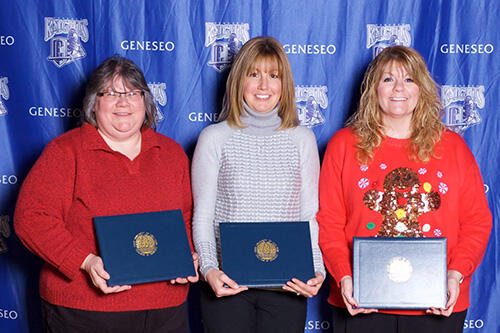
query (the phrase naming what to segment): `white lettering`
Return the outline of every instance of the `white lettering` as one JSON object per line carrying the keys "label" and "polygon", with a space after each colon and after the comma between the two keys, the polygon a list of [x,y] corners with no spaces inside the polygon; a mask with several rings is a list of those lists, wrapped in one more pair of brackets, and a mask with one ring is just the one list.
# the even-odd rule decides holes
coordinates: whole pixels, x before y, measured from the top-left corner
{"label": "white lettering", "polygon": [[119,44],[123,50],[146,51],[153,51],[172,52],[175,48],[175,43],[171,41],[140,41],[128,40],[124,40]]}
{"label": "white lettering", "polygon": [[217,122],[219,118],[219,114],[215,113],[200,113],[192,112],[188,114],[188,119],[192,122]]}
{"label": "white lettering", "polygon": [[2,36],[4,35],[0,36],[0,45],[4,46],[5,45],[10,46],[14,44],[15,40],[13,36]]}
{"label": "white lettering", "polygon": [[489,185],[485,184],[484,183],[485,193],[488,193],[489,191]]}
{"label": "white lettering", "polygon": [[306,324],[305,329],[312,330],[312,329],[319,330],[328,330],[330,327],[330,322],[328,321],[314,321],[310,320],[312,321],[307,321]]}
{"label": "white lettering", "polygon": [[477,328],[481,328],[485,325],[484,324],[483,320],[479,319],[477,320],[465,320],[464,325],[464,329],[468,329],[466,328],[472,329]]}
{"label": "white lettering", "polygon": [[37,107],[33,106],[29,108],[29,115],[36,117],[53,117],[57,118],[72,117],[76,118],[80,117],[81,113],[81,109],[77,108],[67,108],[41,107]]}
{"label": "white lettering", "polygon": [[332,55],[336,53],[336,46],[333,44],[284,44],[283,47],[287,54],[298,54],[319,55]]}
{"label": "white lettering", "polygon": [[18,180],[16,176],[14,175],[0,175],[0,184],[11,185],[12,185],[16,184]]}
{"label": "white lettering", "polygon": [[18,314],[16,311],[12,310],[8,310],[0,309],[0,318],[9,319],[14,320],[18,318]]}
{"label": "white lettering", "polygon": [[489,54],[493,53],[494,49],[493,44],[489,43],[487,44],[441,44],[440,49],[441,53],[448,54]]}

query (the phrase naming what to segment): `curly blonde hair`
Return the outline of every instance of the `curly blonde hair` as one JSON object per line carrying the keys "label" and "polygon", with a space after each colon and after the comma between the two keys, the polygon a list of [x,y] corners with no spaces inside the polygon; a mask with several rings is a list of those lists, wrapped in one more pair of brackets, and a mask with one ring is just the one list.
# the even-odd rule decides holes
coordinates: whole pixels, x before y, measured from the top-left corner
{"label": "curly blonde hair", "polygon": [[245,126],[240,119],[240,115],[245,114],[243,103],[244,86],[247,76],[254,68],[255,64],[262,60],[267,60],[276,61],[278,65],[278,74],[281,79],[282,88],[279,103],[278,114],[281,119],[281,123],[280,130],[298,126],[298,119],[296,111],[295,98],[295,90],[291,67],[286,54],[279,41],[272,37],[255,37],[246,42],[237,54],[231,68],[226,85],[226,90],[223,102],[223,108],[219,120],[227,120],[228,124],[235,127],[242,128]]}
{"label": "curly blonde hair", "polygon": [[431,157],[437,157],[434,153],[434,147],[440,139],[445,127],[441,119],[442,111],[437,85],[432,78],[421,55],[413,49],[403,46],[386,47],[372,62],[365,73],[361,88],[361,97],[357,110],[348,120],[346,125],[351,128],[359,140],[356,146],[357,150],[356,157],[361,164],[366,164],[372,161],[375,149],[380,145],[385,137],[383,130],[384,126],[378,100],[377,89],[383,73],[384,68],[394,62],[402,66],[415,82],[419,88],[419,95],[417,104],[412,114],[410,142],[407,148],[408,156],[415,161],[428,162]]}

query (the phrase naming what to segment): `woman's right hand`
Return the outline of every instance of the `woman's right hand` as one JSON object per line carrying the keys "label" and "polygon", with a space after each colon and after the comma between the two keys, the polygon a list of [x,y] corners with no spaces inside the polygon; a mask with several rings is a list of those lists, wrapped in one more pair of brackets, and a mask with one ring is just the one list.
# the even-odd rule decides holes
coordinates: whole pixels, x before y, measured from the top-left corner
{"label": "woman's right hand", "polygon": [[223,271],[216,269],[212,269],[207,272],[206,276],[206,280],[214,292],[217,297],[220,297],[234,295],[246,290],[248,290],[248,287],[241,287],[234,281],[227,276]]}
{"label": "woman's right hand", "polygon": [[108,287],[106,282],[110,277],[108,273],[104,269],[102,258],[93,254],[89,254],[86,258],[82,264],[80,268],[88,273],[95,287],[99,289],[105,294],[116,293],[131,289],[131,285],[124,285],[118,286]]}
{"label": "woman's right hand", "polygon": [[354,316],[360,313],[366,314],[375,312],[379,311],[376,309],[372,309],[358,308],[358,302],[354,299],[353,294],[353,284],[351,276],[346,275],[342,278],[340,282],[341,292],[342,297],[348,311],[352,316]]}

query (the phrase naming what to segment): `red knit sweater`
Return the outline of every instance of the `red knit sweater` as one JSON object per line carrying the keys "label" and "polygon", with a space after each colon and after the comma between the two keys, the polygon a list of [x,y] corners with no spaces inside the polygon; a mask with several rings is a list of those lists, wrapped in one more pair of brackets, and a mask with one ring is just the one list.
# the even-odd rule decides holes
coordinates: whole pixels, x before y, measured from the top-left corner
{"label": "red knit sweater", "polygon": [[[331,281],[329,302],[335,306],[345,307],[339,292],[338,282],[345,275],[352,275],[351,266],[352,240],[354,236],[365,237],[383,236],[434,237],[446,237],[448,249],[448,269],[459,271],[465,278],[460,287],[460,294],[454,312],[465,310],[469,305],[469,288],[471,275],[479,264],[485,251],[491,228],[491,216],[485,196],[484,187],[475,159],[463,140],[456,134],[450,131],[444,133],[435,150],[439,158],[433,158],[427,163],[418,163],[408,159],[405,147],[410,140],[386,138],[375,152],[374,160],[369,165],[359,165],[355,157],[356,150],[354,146],[356,139],[349,128],[338,131],[330,140],[324,157],[319,184],[320,206],[317,218],[319,225],[319,240],[326,266],[336,281]],[[407,194],[398,198],[390,198],[389,193],[395,184],[394,174],[407,177],[415,194],[413,198]],[[408,229],[390,227],[391,217],[395,226],[399,220],[407,222]],[[424,314],[420,311],[388,311],[401,314]],[[410,200],[423,201],[410,207]],[[377,203],[377,198],[385,198],[389,200]],[[411,207],[418,207],[413,212]],[[385,205],[386,210],[379,208]]]}
{"label": "red knit sweater", "polygon": [[79,309],[97,311],[127,311],[162,308],[176,306],[186,301],[188,285],[171,285],[168,281],[135,285],[128,291],[106,295],[94,287],[87,273],[79,268],[89,253],[98,254],[92,220],[94,216],[112,215],[176,209],[182,209],[188,234],[191,239],[190,225],[192,204],[188,159],[180,146],[172,140],[149,129],[142,132],[141,153],[132,161],[120,153],[111,150],[93,126],[85,124],[79,128],[69,131],[49,143],[23,183],[16,207],[14,224],[17,235],[30,250],[45,260],[40,279],[40,293],[42,298],[53,304]]}

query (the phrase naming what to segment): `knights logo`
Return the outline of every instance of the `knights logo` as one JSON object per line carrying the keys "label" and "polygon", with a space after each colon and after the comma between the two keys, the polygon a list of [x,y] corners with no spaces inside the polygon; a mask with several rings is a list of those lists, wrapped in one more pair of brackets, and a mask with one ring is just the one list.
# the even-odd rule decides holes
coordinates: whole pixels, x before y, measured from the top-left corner
{"label": "knights logo", "polygon": [[219,72],[223,71],[230,66],[234,57],[242,46],[245,43],[250,39],[249,34],[249,24],[222,24],[211,22],[205,22],[205,47],[210,47],[210,59],[207,64]]}
{"label": "knights logo", "polygon": [[4,216],[0,216],[0,254],[4,253],[8,251],[8,248],[6,243],[4,239],[10,237],[11,233],[11,231],[9,223],[9,217],[10,216],[6,215]]}
{"label": "knights logo", "polygon": [[147,232],[140,232],[135,236],[133,241],[133,245],[139,255],[144,256],[148,256],[153,255],[157,251],[158,247],[158,243],[155,237],[151,234]]}
{"label": "knights logo", "polygon": [[297,114],[300,125],[309,127],[310,128],[314,126],[322,124],[325,122],[325,118],[321,112],[328,107],[327,86],[296,86],[295,89]]}
{"label": "knights logo", "polygon": [[409,24],[397,25],[383,25],[367,24],[367,39],[366,48],[368,49],[373,47],[373,58],[375,58],[384,48],[392,46],[400,45],[410,47],[411,45],[411,39],[410,30],[411,28]]}
{"label": "knights logo", "polygon": [[441,101],[445,111],[445,113],[443,121],[449,128],[458,133],[461,134],[468,128],[481,122],[481,118],[477,109],[483,109],[485,105],[484,86],[457,86],[443,85],[441,88]]}
{"label": "knights logo", "polygon": [[2,100],[2,99],[7,100],[9,99],[9,90],[7,85],[8,83],[8,78],[6,77],[0,77],[0,116],[6,115],[8,113],[5,105]]}
{"label": "knights logo", "polygon": [[148,86],[152,94],[154,102],[155,102],[156,110],[156,117],[158,122],[162,121],[164,118],[164,116],[160,109],[159,104],[163,107],[165,106],[167,102],[166,89],[166,84],[162,82],[163,83],[148,83]]}
{"label": "knights logo", "polygon": [[86,56],[86,53],[81,43],[82,41],[87,42],[89,38],[89,33],[87,28],[88,22],[86,19],[81,20],[59,19],[60,18],[45,17],[45,32],[44,41],[50,41],[50,55],[47,59],[53,62],[58,68],[71,63]]}

